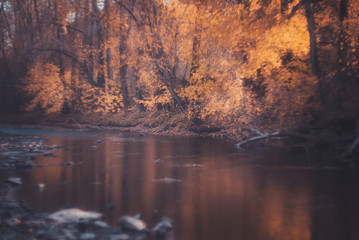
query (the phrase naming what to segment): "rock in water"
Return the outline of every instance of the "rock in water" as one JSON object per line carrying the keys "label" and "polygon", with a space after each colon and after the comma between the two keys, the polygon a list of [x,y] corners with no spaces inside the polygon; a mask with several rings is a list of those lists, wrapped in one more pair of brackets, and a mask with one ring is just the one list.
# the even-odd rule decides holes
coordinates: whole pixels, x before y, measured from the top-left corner
{"label": "rock in water", "polygon": [[13,227],[21,224],[21,219],[20,219],[16,217],[11,217],[11,218],[5,221],[9,226]]}
{"label": "rock in water", "polygon": [[41,191],[43,191],[45,188],[45,184],[43,183],[39,183],[38,185],[37,183],[37,188]]}
{"label": "rock in water", "polygon": [[138,232],[146,229],[146,223],[140,219],[135,217],[127,216],[122,216],[118,221],[119,225],[124,229],[122,230]]}
{"label": "rock in water", "polygon": [[98,228],[109,228],[110,227],[106,222],[99,220],[98,220],[94,222],[93,225]]}
{"label": "rock in water", "polygon": [[16,177],[11,177],[7,179],[7,182],[12,183],[10,184],[21,185],[22,183],[22,182],[20,178]]}
{"label": "rock in water", "polygon": [[26,168],[33,168],[35,166],[33,162],[30,160],[28,160],[24,162],[23,166]]}
{"label": "rock in water", "polygon": [[161,221],[156,224],[155,227],[152,228],[152,232],[153,232],[158,236],[163,236],[167,234],[168,232],[172,231],[173,227],[173,221],[170,219],[166,217],[162,217]]}
{"label": "rock in water", "polygon": [[67,166],[72,166],[76,164],[73,162],[65,162],[63,163],[62,164],[62,165]]}
{"label": "rock in water", "polygon": [[97,148],[97,146],[95,145],[91,145],[93,146],[88,146],[88,149],[91,150],[96,150]]}
{"label": "rock in water", "polygon": [[94,237],[96,237],[94,233],[85,233],[80,236],[80,240],[92,240],[96,238]]}
{"label": "rock in water", "polygon": [[43,155],[43,156],[48,157],[56,157],[56,155],[50,151],[46,151],[48,152],[44,152]]}
{"label": "rock in water", "polygon": [[60,223],[75,223],[80,221],[81,220],[87,220],[87,221],[100,219],[102,216],[102,214],[95,212],[89,211],[85,211],[75,208],[71,208],[73,209],[67,209],[58,211],[50,215],[49,216],[48,218]]}
{"label": "rock in water", "polygon": [[114,234],[116,235],[111,235],[110,238],[110,240],[126,240],[130,239],[130,236],[126,234]]}

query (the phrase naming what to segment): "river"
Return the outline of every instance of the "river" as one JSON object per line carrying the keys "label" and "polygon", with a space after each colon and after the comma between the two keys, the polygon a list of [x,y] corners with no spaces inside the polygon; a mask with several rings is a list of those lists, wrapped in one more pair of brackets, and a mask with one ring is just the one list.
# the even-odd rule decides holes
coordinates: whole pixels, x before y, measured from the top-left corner
{"label": "river", "polygon": [[[249,151],[240,151],[227,142],[208,138],[181,137],[141,136],[128,133],[72,132],[14,129],[1,129],[6,133],[35,135],[48,139],[47,144],[65,147],[54,151],[54,156],[37,156],[33,163],[43,166],[29,170],[0,171],[0,180],[3,181],[10,176],[22,177],[23,183],[14,194],[16,199],[22,199],[39,212],[53,212],[61,208],[74,207],[103,213],[106,221],[115,227],[119,216],[140,214],[149,226],[153,226],[164,215],[174,220],[174,239],[181,240],[257,240],[261,239],[272,240],[290,239],[295,240],[359,240],[359,174],[355,171],[331,168],[303,167],[300,163],[306,154],[282,154],[274,151],[259,155]],[[40,183],[45,184],[45,188],[39,190],[36,186]]]}

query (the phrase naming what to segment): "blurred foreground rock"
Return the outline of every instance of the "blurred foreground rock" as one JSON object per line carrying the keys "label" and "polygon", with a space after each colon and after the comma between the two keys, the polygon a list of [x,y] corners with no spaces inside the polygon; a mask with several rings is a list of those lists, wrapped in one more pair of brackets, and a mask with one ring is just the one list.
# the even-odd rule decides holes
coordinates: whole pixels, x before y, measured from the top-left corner
{"label": "blurred foreground rock", "polygon": [[48,218],[55,221],[59,223],[77,223],[81,221],[92,221],[100,219],[102,216],[102,214],[95,212],[88,211],[88,212],[75,208],[71,208],[73,209],[69,209],[61,210],[50,215],[49,216]]}
{"label": "blurred foreground rock", "polygon": [[167,233],[172,233],[172,221],[165,217],[157,224],[151,230],[147,229],[145,222],[135,217],[123,216],[119,218],[119,223],[122,227],[112,227],[102,220],[102,214],[97,212],[80,210],[76,208],[60,210],[51,214],[43,214],[37,213],[26,205],[24,202],[19,202],[12,199],[0,197],[0,226],[1,240],[25,239],[74,240],[90,240],[94,239],[111,240],[130,240],[153,239],[159,239],[168,240],[173,239],[172,235]]}

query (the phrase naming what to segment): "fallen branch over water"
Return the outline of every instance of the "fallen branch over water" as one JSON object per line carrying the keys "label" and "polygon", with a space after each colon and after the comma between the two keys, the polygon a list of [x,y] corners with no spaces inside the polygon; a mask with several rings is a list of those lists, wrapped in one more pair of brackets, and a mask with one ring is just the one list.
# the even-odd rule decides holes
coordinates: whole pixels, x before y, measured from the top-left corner
{"label": "fallen branch over water", "polygon": [[240,149],[242,145],[243,145],[253,142],[268,138],[273,137],[277,137],[281,136],[280,132],[275,132],[273,133],[265,134],[251,138],[248,139],[240,142],[235,145],[236,147]]}
{"label": "fallen branch over water", "polygon": [[82,126],[73,118],[70,119],[80,128],[78,129],[83,129],[83,126]]}
{"label": "fallen branch over water", "polygon": [[347,150],[343,153],[342,157],[350,157],[355,149],[359,144],[359,136],[358,136]]}
{"label": "fallen branch over water", "polygon": [[[326,138],[321,138],[305,134],[295,132],[283,131],[277,131],[279,132],[267,133],[269,134],[264,134],[254,137],[248,139],[240,142],[235,145],[237,148],[241,148],[244,145],[253,142],[257,141],[274,137],[295,137],[317,142],[321,142],[325,143],[334,142],[347,141],[353,139],[353,137],[346,137],[334,139]],[[359,143],[359,137],[353,144],[351,148],[349,150],[351,149],[351,153]],[[259,134],[259,131],[255,131],[258,132]]]}

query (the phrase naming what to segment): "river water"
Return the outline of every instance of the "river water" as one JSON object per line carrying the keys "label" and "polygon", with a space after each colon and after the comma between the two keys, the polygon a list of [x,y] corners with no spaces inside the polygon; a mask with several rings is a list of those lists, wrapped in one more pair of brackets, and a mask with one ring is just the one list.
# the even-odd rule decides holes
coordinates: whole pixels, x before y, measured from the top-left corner
{"label": "river water", "polygon": [[[47,144],[65,147],[54,151],[55,156],[49,157],[39,155],[33,162],[44,166],[30,170],[15,170],[0,173],[0,181],[9,176],[21,177],[24,183],[14,194],[16,199],[23,199],[32,207],[41,212],[53,212],[61,208],[74,207],[103,213],[106,221],[116,227],[119,216],[140,214],[151,228],[164,215],[174,220],[174,239],[181,240],[261,240],[289,240],[354,240],[359,239],[359,173],[349,170],[303,167],[300,163],[305,160],[305,154],[282,154],[275,151],[262,154],[245,151],[239,151],[231,144],[213,139],[206,138],[139,136],[127,133],[112,134],[108,133],[55,132],[38,130],[2,129],[7,133],[36,135],[48,139]],[[40,183],[44,183],[45,187],[42,191],[35,187]]]}

